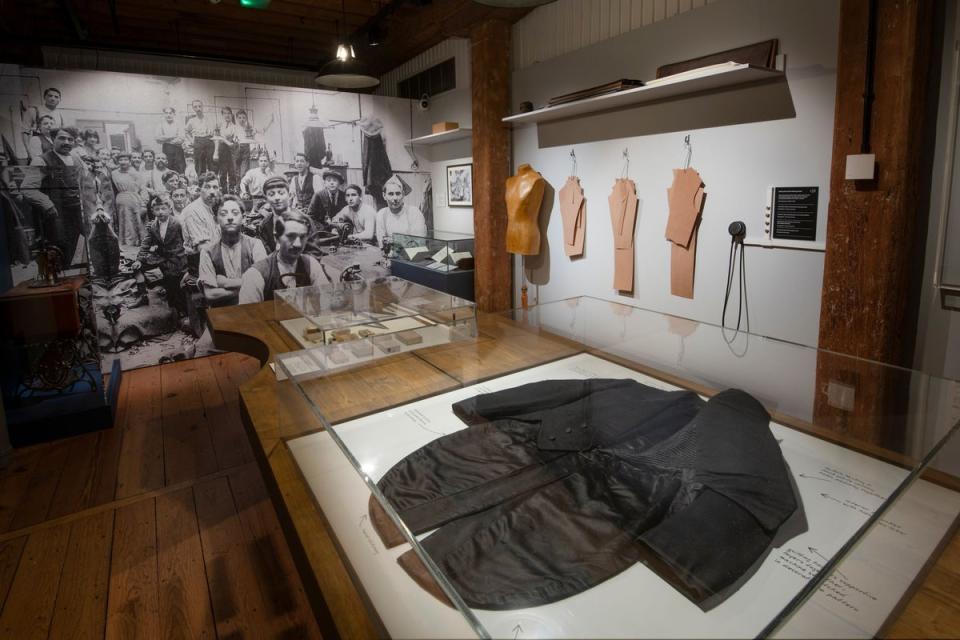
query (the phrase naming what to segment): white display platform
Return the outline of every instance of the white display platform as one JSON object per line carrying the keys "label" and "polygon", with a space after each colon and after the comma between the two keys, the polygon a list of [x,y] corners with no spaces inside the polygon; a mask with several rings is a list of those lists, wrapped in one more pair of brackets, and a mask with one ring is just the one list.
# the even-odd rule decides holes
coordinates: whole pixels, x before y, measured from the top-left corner
{"label": "white display platform", "polygon": [[[756,637],[872,514],[907,474],[905,470],[771,422],[771,428],[789,464],[804,505],[809,529],[770,553],[756,572],[736,593],[706,614],[640,563],[586,592],[549,605],[509,611],[472,611],[492,637],[642,637],[719,638]],[[797,615],[777,631],[780,637],[872,637],[889,615],[960,512],[960,494],[919,480],[845,560]],[[419,588],[395,561],[410,545],[385,549],[366,515],[370,490],[328,433],[321,432],[288,441],[291,451],[375,609],[392,637],[473,637],[465,617]],[[466,427],[450,410],[451,404],[474,395],[546,379],[629,378],[663,390],[677,388],[589,354],[581,354],[338,425],[336,431],[362,469],[376,481],[400,459],[438,437]]]}

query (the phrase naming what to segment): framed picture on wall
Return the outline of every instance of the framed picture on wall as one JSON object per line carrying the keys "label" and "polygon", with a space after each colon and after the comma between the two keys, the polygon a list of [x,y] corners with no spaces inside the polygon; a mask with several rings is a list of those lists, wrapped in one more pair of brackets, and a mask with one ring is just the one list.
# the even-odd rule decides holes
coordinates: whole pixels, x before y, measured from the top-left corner
{"label": "framed picture on wall", "polygon": [[447,165],[447,195],[448,205],[452,207],[473,207],[472,164]]}

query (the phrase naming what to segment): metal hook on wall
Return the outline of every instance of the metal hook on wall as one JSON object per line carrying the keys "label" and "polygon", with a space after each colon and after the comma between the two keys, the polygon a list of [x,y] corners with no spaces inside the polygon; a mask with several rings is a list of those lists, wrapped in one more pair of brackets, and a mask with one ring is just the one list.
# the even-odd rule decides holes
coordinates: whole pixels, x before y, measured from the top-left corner
{"label": "metal hook on wall", "polygon": [[690,136],[688,133],[684,138],[684,161],[682,166],[685,170],[689,168],[691,163],[692,151],[692,147],[690,143]]}
{"label": "metal hook on wall", "polygon": [[577,160],[575,150],[571,149],[569,154],[571,159],[572,165],[570,176],[578,177],[577,172]]}
{"label": "metal hook on wall", "polygon": [[628,148],[624,148],[622,156],[623,156],[624,162],[623,168],[621,172],[621,178],[625,178],[628,176],[630,159],[629,156],[629,152]]}

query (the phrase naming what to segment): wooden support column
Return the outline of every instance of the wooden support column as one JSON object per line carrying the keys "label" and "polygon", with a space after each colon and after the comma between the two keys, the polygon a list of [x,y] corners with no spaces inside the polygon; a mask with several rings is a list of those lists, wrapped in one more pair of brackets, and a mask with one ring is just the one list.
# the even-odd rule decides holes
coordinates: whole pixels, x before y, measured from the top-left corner
{"label": "wooden support column", "polygon": [[[917,286],[923,266],[922,240],[927,221],[929,174],[924,171],[926,160],[928,79],[932,56],[934,2],[926,0],[878,0],[876,15],[876,50],[870,152],[877,154],[877,179],[867,182],[845,180],[846,155],[861,153],[864,94],[868,48],[869,0],[843,0],[841,5],[835,122],[829,208],[818,345],[823,349],[899,366],[911,366],[916,328]],[[823,354],[818,359],[815,418],[819,424],[892,448],[898,448],[904,437],[907,375],[882,370],[878,366]],[[844,386],[853,391],[853,409],[838,407]]]}
{"label": "wooden support column", "polygon": [[510,168],[510,129],[501,119],[509,114],[511,29],[508,22],[500,20],[486,20],[471,29],[474,210],[475,257],[475,288],[476,302],[480,311],[501,311],[512,307],[511,259],[505,248],[506,225],[505,184]]}

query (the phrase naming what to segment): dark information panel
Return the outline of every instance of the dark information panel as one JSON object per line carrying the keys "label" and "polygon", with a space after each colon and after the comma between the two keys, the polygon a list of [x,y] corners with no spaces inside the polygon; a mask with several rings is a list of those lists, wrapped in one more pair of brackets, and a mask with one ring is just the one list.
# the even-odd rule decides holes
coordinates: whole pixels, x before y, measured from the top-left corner
{"label": "dark information panel", "polygon": [[773,191],[773,223],[772,238],[777,239],[782,239],[816,241],[816,233],[819,187],[775,187]]}

